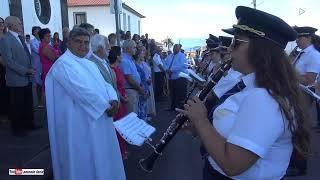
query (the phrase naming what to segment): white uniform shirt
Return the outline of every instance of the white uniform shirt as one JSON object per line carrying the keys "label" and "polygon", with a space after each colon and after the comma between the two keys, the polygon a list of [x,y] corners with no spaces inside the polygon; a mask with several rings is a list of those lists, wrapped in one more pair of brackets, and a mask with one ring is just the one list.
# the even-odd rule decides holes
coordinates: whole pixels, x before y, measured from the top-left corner
{"label": "white uniform shirt", "polygon": [[213,91],[219,98],[223,95],[238,83],[241,79],[242,74],[240,72],[236,71],[232,68],[231,68],[226,76],[222,77],[217,84],[213,89]]}
{"label": "white uniform shirt", "polygon": [[[230,97],[213,112],[213,125],[221,135],[227,139],[227,142],[231,143],[246,149],[254,153],[260,157],[247,171],[237,176],[232,177],[233,179],[254,180],[258,179],[279,180],[284,176],[289,163],[292,150],[291,134],[288,128],[287,129],[288,124],[286,119],[284,119],[279,109],[279,105],[268,93],[265,88],[257,88],[255,85],[255,74],[252,73],[242,78],[246,87],[240,92]],[[208,159],[213,168],[223,174],[224,174],[220,167],[215,162],[210,156]]]}
{"label": "white uniform shirt", "polygon": [[161,72],[161,68],[160,70],[159,65],[162,65],[163,67],[163,63],[159,54],[155,53],[153,57],[153,68],[154,72]]}
{"label": "white uniform shirt", "polygon": [[298,60],[296,61],[295,66],[300,75],[305,75],[307,72],[318,73],[320,72],[320,53],[315,49],[313,45],[311,45],[309,46],[300,52],[304,52]]}

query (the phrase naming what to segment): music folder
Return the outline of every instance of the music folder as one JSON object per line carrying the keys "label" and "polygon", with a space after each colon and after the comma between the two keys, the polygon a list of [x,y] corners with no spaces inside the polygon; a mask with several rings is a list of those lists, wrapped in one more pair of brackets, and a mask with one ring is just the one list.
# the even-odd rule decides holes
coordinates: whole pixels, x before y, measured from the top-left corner
{"label": "music folder", "polygon": [[115,121],[114,125],[116,129],[123,139],[127,141],[130,144],[134,145],[139,146],[143,145],[145,141],[149,139],[151,135],[155,132],[156,129],[152,126],[147,123],[143,120],[138,118],[136,113],[132,112],[127,115],[119,120]]}
{"label": "music folder", "polygon": [[183,72],[180,72],[178,75],[178,76],[186,79],[190,82],[194,82],[193,81],[192,77],[191,77],[187,74]]}
{"label": "music folder", "polygon": [[205,82],[205,80],[197,74],[191,69],[187,69],[188,72],[191,77],[200,82]]}

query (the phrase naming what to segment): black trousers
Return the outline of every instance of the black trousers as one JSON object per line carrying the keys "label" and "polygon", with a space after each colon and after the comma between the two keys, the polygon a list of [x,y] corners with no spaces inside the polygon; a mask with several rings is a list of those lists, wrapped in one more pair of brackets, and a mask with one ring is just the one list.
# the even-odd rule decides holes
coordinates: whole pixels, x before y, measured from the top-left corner
{"label": "black trousers", "polygon": [[155,72],[154,75],[154,95],[156,100],[157,100],[163,96],[163,90],[164,84],[165,80],[164,82],[165,73],[163,72]]}
{"label": "black trousers", "polygon": [[170,97],[171,101],[171,109],[178,108],[184,109],[183,108],[184,102],[187,95],[187,91],[188,81],[184,78],[179,78],[175,80],[169,80]]}
{"label": "black trousers", "polygon": [[6,88],[5,73],[4,71],[1,71],[3,67],[2,68],[0,64],[0,70],[1,68],[0,73],[1,73],[0,78],[0,99],[1,97],[0,104],[0,116],[5,115],[3,116],[7,116],[8,115],[9,107],[8,109],[9,103],[9,91],[7,87]]}
{"label": "black trousers", "polygon": [[317,118],[317,122],[318,120],[317,125],[318,126],[320,126],[320,102],[318,101],[315,102],[316,104]]}
{"label": "black trousers", "polygon": [[9,117],[8,117],[11,124],[11,128],[13,132],[20,132],[33,127],[35,126],[34,122],[33,105],[33,103],[32,84],[31,83],[27,86],[21,87],[8,87],[9,91]]}

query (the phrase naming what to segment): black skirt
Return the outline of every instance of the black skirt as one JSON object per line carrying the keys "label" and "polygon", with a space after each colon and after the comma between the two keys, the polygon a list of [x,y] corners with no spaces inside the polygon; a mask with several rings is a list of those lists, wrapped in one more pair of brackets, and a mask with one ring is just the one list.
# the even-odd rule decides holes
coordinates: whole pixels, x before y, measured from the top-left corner
{"label": "black skirt", "polygon": [[8,115],[9,98],[9,91],[7,87],[6,88],[5,73],[5,67],[3,67],[0,63],[0,98],[1,96],[0,105],[0,116],[4,116]]}

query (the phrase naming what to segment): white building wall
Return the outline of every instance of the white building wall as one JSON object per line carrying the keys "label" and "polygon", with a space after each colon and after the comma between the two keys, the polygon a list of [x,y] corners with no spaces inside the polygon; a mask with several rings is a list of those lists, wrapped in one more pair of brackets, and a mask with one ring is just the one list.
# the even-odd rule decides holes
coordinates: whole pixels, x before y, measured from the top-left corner
{"label": "white building wall", "polygon": [[9,4],[8,0],[1,0],[0,3],[0,17],[2,17],[4,19],[8,16],[10,15]]}
{"label": "white building wall", "polygon": [[111,33],[113,33],[116,31],[115,26],[116,28],[114,14],[110,14],[110,8],[106,6],[105,7],[101,6],[96,6],[92,7],[91,6],[87,6],[83,7],[69,7],[68,9],[69,23],[70,28],[73,28],[74,24],[75,24],[74,15],[75,12],[86,12],[87,22],[95,26],[94,27],[99,29],[100,30],[100,34],[107,36]]}
{"label": "white building wall", "polygon": [[[120,15],[121,19],[121,29],[123,30],[127,30],[125,31],[129,30],[128,27],[128,16],[130,16],[130,30],[132,35],[134,34],[138,34],[140,35],[141,34],[142,22],[140,22],[140,31],[139,30],[138,25],[138,21],[141,21],[141,18],[138,17],[132,13],[124,9],[123,8],[123,13],[127,14],[126,15],[127,28],[124,28],[123,25],[123,14]],[[140,34],[138,33],[140,32]]]}
{"label": "white building wall", "polygon": [[61,11],[60,0],[50,0],[51,12],[51,16],[50,21],[46,24],[42,24],[39,20],[36,14],[35,8],[34,1],[24,0],[21,1],[22,5],[23,18],[24,26],[24,30],[25,34],[30,34],[31,36],[33,26],[39,26],[43,28],[49,28],[51,31],[52,36],[54,32],[58,32],[60,35],[60,39],[62,39],[62,24]]}
{"label": "white building wall", "polygon": [[[46,24],[42,24],[39,20],[36,14],[35,8],[34,1],[28,0],[23,0],[21,1],[22,7],[23,20],[24,32],[26,34],[32,34],[32,27],[35,26],[39,26],[43,28],[49,28],[53,35],[53,32],[59,32],[60,35],[62,31],[62,22],[61,13],[60,0],[50,0],[51,10],[51,16],[50,21]],[[8,0],[1,0],[0,3],[0,8],[1,8],[0,12],[0,16],[4,18],[5,18],[10,15],[10,10]],[[60,37],[62,37],[61,34]]]}
{"label": "white building wall", "polygon": [[[75,24],[74,15],[75,12],[85,12],[87,17],[87,22],[93,25],[100,30],[100,34],[107,36],[111,33],[115,33],[116,30],[115,15],[110,13],[110,7],[108,6],[83,6],[81,7],[69,7],[68,9],[69,23],[69,28],[73,28],[74,24]],[[126,16],[130,15],[131,23],[131,27],[130,27],[132,35],[135,34],[139,34],[138,25],[138,20],[142,21],[140,19],[140,18],[130,12],[129,12],[124,9],[123,8],[123,12],[126,13]],[[123,25],[123,14],[121,14],[120,17],[120,26],[122,30],[124,30]],[[127,19],[127,27],[128,25],[128,17]]]}

